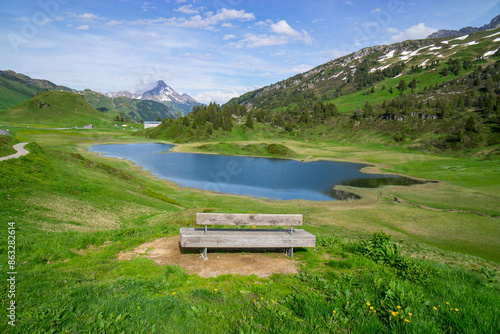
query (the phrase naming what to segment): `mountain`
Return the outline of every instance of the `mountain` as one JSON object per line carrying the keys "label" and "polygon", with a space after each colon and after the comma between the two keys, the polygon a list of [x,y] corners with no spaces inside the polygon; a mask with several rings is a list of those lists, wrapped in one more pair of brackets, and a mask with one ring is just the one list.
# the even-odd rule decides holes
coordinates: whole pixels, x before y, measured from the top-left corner
{"label": "mountain", "polygon": [[131,99],[141,99],[142,95],[141,93],[134,93],[127,91],[119,91],[117,92],[108,92],[104,94],[106,96],[111,98],[122,97],[127,97]]}
{"label": "mountain", "polygon": [[112,97],[87,89],[83,91],[86,100],[98,110],[108,115],[113,119],[117,116],[127,119],[132,119],[136,121],[155,121],[159,118],[163,119],[176,118],[176,111],[175,111],[164,104],[151,100],[141,100],[118,95],[116,97]]}
{"label": "mountain", "polygon": [[0,119],[4,121],[23,124],[52,126],[63,127],[82,127],[88,124],[101,127],[110,126],[112,120],[98,111],[88,103],[82,95],[74,93],[59,91],[46,91],[24,102],[5,111],[0,111]]}
{"label": "mountain", "polygon": [[[397,146],[418,151],[453,155],[469,154],[495,160],[500,153],[500,28],[473,33],[459,38],[414,40],[394,44],[369,47],[319,66],[311,70],[235,98],[221,107],[215,104],[194,108],[192,113],[181,119],[164,122],[157,127],[138,131],[135,135],[178,142],[226,141],[228,137],[238,140],[252,141],[277,140],[325,143],[332,142],[390,147]],[[214,150],[234,154],[234,149],[217,144]]]}
{"label": "mountain", "polygon": [[[411,40],[393,44],[368,47],[318,66],[306,72],[302,73],[268,86],[246,93],[239,97],[231,99],[227,104],[237,103],[256,108],[262,108],[266,110],[277,110],[315,101],[336,102],[340,111],[354,110],[368,102],[377,103],[392,97],[387,92],[388,88],[397,86],[401,79],[412,81],[415,76],[418,80],[425,72],[427,77],[420,79],[423,85],[439,84],[451,78],[439,74],[451,59],[460,59],[468,64],[475,63],[487,63],[500,47],[500,29],[477,32],[464,37],[435,40],[431,39]],[[387,90],[378,94],[371,94],[370,88],[377,85],[385,86]],[[467,65],[468,71],[473,68]]]}
{"label": "mountain", "polygon": [[487,30],[495,29],[500,26],[500,14],[490,21],[490,23],[486,24],[481,27],[472,27],[470,26],[462,28],[459,30],[440,30],[431,34],[427,37],[428,39],[441,38],[445,38],[457,36],[465,35],[480,31]]}
{"label": "mountain", "polygon": [[105,95],[112,98],[121,97],[127,97],[132,99],[149,100],[158,102],[164,104],[176,113],[181,112],[181,114],[186,115],[192,111],[192,107],[198,105],[202,105],[193,98],[185,93],[181,95],[163,81],[159,80],[154,88],[142,94],[132,93],[128,91],[123,91],[112,93],[106,93]]}
{"label": "mountain", "polygon": [[67,87],[57,85],[47,80],[35,79],[29,77],[23,74],[17,73],[11,70],[4,71],[0,71],[0,109],[7,109],[22,103],[31,98],[41,91],[63,91],[76,93],[77,91]]}

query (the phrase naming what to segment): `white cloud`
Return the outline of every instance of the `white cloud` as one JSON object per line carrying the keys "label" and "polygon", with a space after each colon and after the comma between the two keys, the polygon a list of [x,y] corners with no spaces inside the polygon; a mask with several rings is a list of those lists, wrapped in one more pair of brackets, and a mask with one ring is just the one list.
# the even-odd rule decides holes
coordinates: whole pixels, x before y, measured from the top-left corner
{"label": "white cloud", "polygon": [[174,9],[174,11],[179,12],[186,14],[195,14],[199,13],[199,9],[197,7],[196,9],[192,7],[191,3],[190,5],[185,5],[177,9]]}
{"label": "white cloud", "polygon": [[236,47],[240,47],[244,45],[250,48],[264,46],[283,45],[288,43],[288,39],[284,36],[276,35],[269,35],[265,34],[257,35],[250,33],[246,34],[244,39],[240,41],[241,45],[237,43]]}
{"label": "white cloud", "polygon": [[122,24],[124,23],[124,21],[110,20],[107,24],[108,26],[112,26]]}
{"label": "white cloud", "polygon": [[371,13],[378,13],[382,11],[382,9],[381,8],[377,8],[373,10],[372,9]]}
{"label": "white cloud", "polygon": [[308,32],[304,30],[300,32],[293,29],[285,20],[282,20],[277,23],[273,24],[271,24],[270,29],[275,33],[288,36],[288,37],[304,41],[307,44],[311,44],[312,40]]}
{"label": "white cloud", "polygon": [[211,102],[215,102],[221,104],[225,103],[231,99],[232,98],[240,96],[242,93],[235,91],[225,91],[218,90],[214,91],[210,91],[204,92],[198,94],[193,98],[199,102],[203,103],[208,104]]}
{"label": "white cloud", "polygon": [[47,17],[45,18],[40,22],[38,24],[41,26],[43,26],[52,22],[53,20]]}
{"label": "white cloud", "polygon": [[291,27],[285,20],[282,20],[277,23],[271,25],[271,31],[272,31],[278,34],[282,34],[290,36],[295,38],[300,37],[300,33],[292,28]]}
{"label": "white cloud", "polygon": [[333,49],[329,50],[325,50],[320,53],[326,54],[329,59],[331,60],[336,59],[343,56],[347,54],[347,52],[336,49]]}
{"label": "white cloud", "polygon": [[400,31],[398,29],[390,27],[387,27],[386,30],[388,33],[393,34],[398,34]]}
{"label": "white cloud", "polygon": [[74,29],[81,30],[88,30],[90,28],[89,25],[81,25],[79,26],[78,26]]}
{"label": "white cloud", "polygon": [[234,20],[236,19],[246,21],[255,19],[255,15],[252,13],[247,13],[243,10],[239,10],[223,8],[214,15],[209,17],[210,20],[214,22],[214,24],[215,24],[221,21]]}
{"label": "white cloud", "polygon": [[68,16],[72,17],[78,20],[85,21],[94,21],[100,18],[99,17],[99,16],[95,14],[91,13],[78,14],[70,12],[67,12]]}
{"label": "white cloud", "polygon": [[228,34],[224,36],[223,39],[224,40],[228,40],[236,38],[237,37],[233,34]]}
{"label": "white cloud", "polygon": [[312,69],[313,68],[311,65],[305,64],[300,64],[302,65],[294,66],[293,68],[286,70],[282,71],[283,74],[290,73],[294,74],[306,72]]}
{"label": "white cloud", "polygon": [[243,10],[236,10],[223,8],[215,14],[212,12],[204,12],[205,18],[200,15],[195,15],[188,18],[180,17],[181,18],[176,17],[166,18],[161,17],[156,19],[146,19],[133,22],[135,24],[146,24],[144,25],[163,24],[178,27],[194,28],[211,30],[215,30],[215,26],[221,23],[227,27],[228,25],[223,21],[237,20],[246,21],[255,19],[255,15],[252,13],[248,13]]}
{"label": "white cloud", "polygon": [[227,22],[220,25],[223,27],[228,28],[233,28],[233,27],[232,23]]}
{"label": "white cloud", "polygon": [[420,23],[417,25],[411,26],[411,27],[407,29],[402,31],[391,37],[392,41],[396,42],[401,41],[412,39],[422,39],[426,37],[432,33],[437,31],[437,29],[429,27],[426,26],[425,23]]}
{"label": "white cloud", "polygon": [[149,2],[144,2],[142,6],[143,7],[141,7],[144,12],[148,12],[151,9],[156,9],[156,7],[155,6],[151,6],[151,3]]}

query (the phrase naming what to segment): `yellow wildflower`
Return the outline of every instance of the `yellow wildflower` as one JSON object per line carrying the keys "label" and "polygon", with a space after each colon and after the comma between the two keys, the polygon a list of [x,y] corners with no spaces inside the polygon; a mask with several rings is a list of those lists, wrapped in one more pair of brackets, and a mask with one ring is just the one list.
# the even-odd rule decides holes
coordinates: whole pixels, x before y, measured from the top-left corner
{"label": "yellow wildflower", "polygon": [[408,313],[409,316],[412,316],[412,313]]}
{"label": "yellow wildflower", "polygon": [[446,305],[449,305],[448,301],[447,303],[446,301]]}
{"label": "yellow wildflower", "polygon": [[374,313],[376,313],[376,310],[373,310]]}
{"label": "yellow wildflower", "polygon": [[176,292],[172,292],[172,295],[176,295]]}
{"label": "yellow wildflower", "polygon": [[411,320],[405,319],[404,320],[404,321],[409,323],[410,321]]}
{"label": "yellow wildflower", "polygon": [[460,310],[456,308],[455,307],[455,311],[459,312],[458,311]]}
{"label": "yellow wildflower", "polygon": [[434,306],[433,309],[435,310],[439,310]]}
{"label": "yellow wildflower", "polygon": [[372,305],[368,302],[365,304],[368,306]]}
{"label": "yellow wildflower", "polygon": [[214,292],[217,292],[217,289],[215,287]]}
{"label": "yellow wildflower", "polygon": [[397,306],[397,309],[401,309],[401,306]]}
{"label": "yellow wildflower", "polygon": [[370,306],[370,310],[373,310],[375,308],[372,306]]}
{"label": "yellow wildflower", "polygon": [[332,313],[335,314],[336,314],[336,313],[335,309]]}

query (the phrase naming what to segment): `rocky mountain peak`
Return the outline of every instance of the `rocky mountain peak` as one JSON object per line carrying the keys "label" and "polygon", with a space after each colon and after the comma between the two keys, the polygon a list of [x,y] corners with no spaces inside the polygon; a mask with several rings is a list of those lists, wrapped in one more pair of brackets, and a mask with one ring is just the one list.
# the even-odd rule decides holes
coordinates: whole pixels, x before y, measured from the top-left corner
{"label": "rocky mountain peak", "polygon": [[462,28],[458,30],[447,30],[443,29],[433,33],[428,36],[427,35],[427,39],[440,38],[444,38],[465,35],[470,34],[478,31],[494,29],[500,26],[500,15],[498,15],[489,22],[491,23],[486,24],[481,27],[474,27],[470,26]]}

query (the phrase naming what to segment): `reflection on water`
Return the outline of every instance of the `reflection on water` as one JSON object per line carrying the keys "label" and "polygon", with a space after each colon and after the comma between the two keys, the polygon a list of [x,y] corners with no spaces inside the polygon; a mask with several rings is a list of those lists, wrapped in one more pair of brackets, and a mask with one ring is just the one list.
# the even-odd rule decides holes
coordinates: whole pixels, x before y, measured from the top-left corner
{"label": "reflection on water", "polygon": [[352,193],[345,191],[335,189],[331,189],[328,193],[330,197],[334,198],[338,200],[353,200],[360,199],[361,197],[353,193]]}
{"label": "reflection on water", "polygon": [[344,181],[339,184],[353,187],[366,188],[375,188],[388,185],[407,186],[417,184],[423,184],[427,182],[425,181],[418,180],[406,177],[400,177],[387,176],[383,177],[354,179]]}
{"label": "reflection on water", "polygon": [[157,177],[170,180],[182,186],[230,194],[244,195],[263,198],[287,200],[296,199],[302,199],[315,201],[359,199],[359,196],[343,191],[334,189],[335,185],[347,185],[355,187],[376,187],[389,184],[403,184],[407,185],[421,182],[394,175],[366,174],[359,171],[367,165],[362,164],[330,161],[299,162],[295,160],[262,158],[205,154],[181,153],[171,152],[163,154],[171,149],[174,145],[151,143],[149,144],[132,144],[94,145],[90,150],[111,157],[128,159],[143,167]]}

